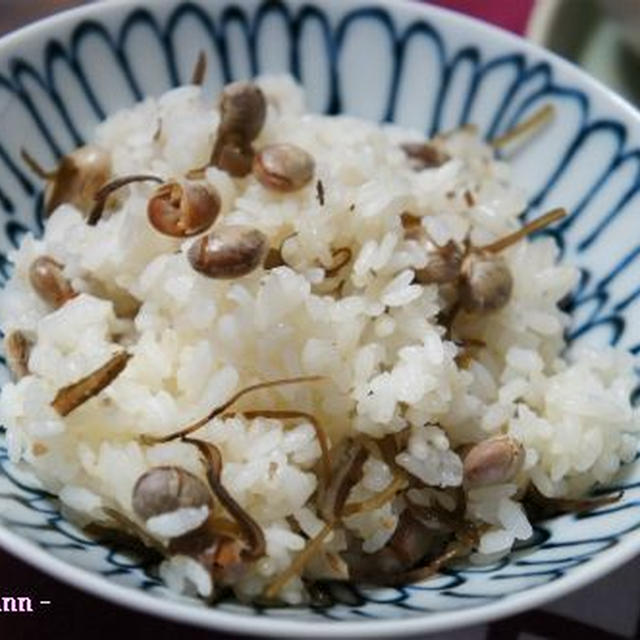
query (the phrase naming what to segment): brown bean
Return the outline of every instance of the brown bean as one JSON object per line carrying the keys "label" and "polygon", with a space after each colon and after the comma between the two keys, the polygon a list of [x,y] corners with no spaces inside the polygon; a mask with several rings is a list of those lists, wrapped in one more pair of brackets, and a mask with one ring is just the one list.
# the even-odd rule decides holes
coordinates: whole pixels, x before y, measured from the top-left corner
{"label": "brown bean", "polygon": [[153,517],[185,508],[196,508],[205,506],[211,509],[213,505],[213,497],[205,482],[193,474],[179,467],[173,466],[160,466],[151,469],[143,474],[135,484],[132,496],[132,503],[134,511],[138,517],[145,521]]}
{"label": "brown bean", "polygon": [[47,215],[51,214],[58,206],[64,203],[70,203],[86,214],[92,208],[94,195],[109,179],[111,172],[111,159],[108,152],[94,145],[88,145],[79,148],[70,154],[63,157],[55,172],[53,180],[49,184],[45,198]]}
{"label": "brown bean", "polygon": [[188,250],[187,255],[189,262],[194,269],[207,277],[219,279],[231,279],[241,277],[249,273],[258,267],[262,261],[268,248],[268,242],[266,236],[258,230],[250,227],[240,226],[227,226],[219,228],[194,242]]}
{"label": "brown bean", "polygon": [[521,443],[508,436],[500,436],[483,441],[472,447],[465,457],[463,463],[464,482],[468,487],[477,487],[510,482],[520,470],[524,462],[524,449]]}
{"label": "brown bean", "polygon": [[227,85],[223,90],[220,101],[220,108],[221,120],[220,125],[221,133],[228,134],[230,132],[248,142],[253,141],[259,134],[264,124],[266,118],[267,106],[264,94],[258,86],[251,82],[239,81]]}
{"label": "brown bean", "polygon": [[505,260],[498,254],[527,236],[546,227],[567,215],[565,210],[561,208],[556,208],[535,219],[519,229],[487,245],[471,248],[463,261],[461,271],[460,302],[465,311],[472,312],[487,313],[499,310],[507,304],[511,296],[513,285],[513,277]]}
{"label": "brown bean", "polygon": [[72,288],[70,282],[63,276],[63,266],[51,257],[47,256],[40,256],[34,260],[29,269],[29,280],[31,285],[36,292],[43,300],[56,309],[60,307],[67,301],[76,296],[76,292]]}
{"label": "brown bean", "polygon": [[488,313],[500,310],[509,302],[513,287],[513,277],[507,264],[501,256],[487,253],[472,252],[462,261],[460,289],[460,302],[463,308],[468,312]]}
{"label": "brown bean", "polygon": [[310,182],[314,175],[315,163],[312,156],[304,150],[297,146],[287,143],[270,145],[261,150],[254,158],[253,167],[254,174],[263,186],[272,190],[284,192],[292,192],[300,189]]}
{"label": "brown bean", "polygon": [[214,223],[220,211],[221,201],[217,191],[212,187],[202,184],[185,181],[181,182],[172,181],[161,186],[157,189],[148,201],[147,210],[148,219],[153,227],[159,232],[169,236],[182,238],[196,235],[205,231]]}
{"label": "brown bean", "polygon": [[267,109],[265,95],[255,84],[248,82],[236,82],[226,86],[222,93],[220,101],[220,111],[221,119],[218,129],[217,138],[211,156],[210,163],[235,177],[243,177],[250,173],[254,154],[252,144],[264,125]]}

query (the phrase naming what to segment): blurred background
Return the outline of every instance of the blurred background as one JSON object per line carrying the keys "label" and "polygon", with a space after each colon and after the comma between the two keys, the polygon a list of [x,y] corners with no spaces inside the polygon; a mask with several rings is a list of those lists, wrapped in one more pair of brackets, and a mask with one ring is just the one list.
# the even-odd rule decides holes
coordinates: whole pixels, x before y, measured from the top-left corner
{"label": "blurred background", "polygon": [[[526,37],[575,62],[636,105],[640,105],[640,0],[423,0],[429,3],[450,8],[485,20]],[[68,8],[97,0],[0,0],[0,35],[41,17]]]}
{"label": "blurred background", "polygon": [[[573,61],[636,105],[640,107],[640,0],[423,0],[474,16],[526,37]],[[0,639],[11,638],[22,640],[61,638],[66,640],[128,638],[134,629],[138,639],[169,640],[181,639],[202,640],[229,638],[226,634],[193,629],[126,610],[61,584],[0,550],[0,592],[39,595],[50,599],[53,605],[47,610],[40,609],[29,616],[5,616],[0,618]],[[587,587],[545,607],[491,624],[438,635],[438,640],[523,640],[580,638],[609,640],[640,639],[640,557],[619,570]],[[50,14],[89,2],[110,0],[0,0],[0,35]]]}

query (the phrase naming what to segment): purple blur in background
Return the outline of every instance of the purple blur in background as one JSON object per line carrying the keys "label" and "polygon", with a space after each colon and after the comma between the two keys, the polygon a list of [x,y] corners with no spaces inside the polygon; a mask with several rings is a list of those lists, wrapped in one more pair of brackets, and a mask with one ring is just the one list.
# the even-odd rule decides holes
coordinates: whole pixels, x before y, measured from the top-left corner
{"label": "purple blur in background", "polygon": [[534,0],[427,0],[428,3],[452,9],[484,20],[519,34],[524,34],[529,16],[534,4]]}

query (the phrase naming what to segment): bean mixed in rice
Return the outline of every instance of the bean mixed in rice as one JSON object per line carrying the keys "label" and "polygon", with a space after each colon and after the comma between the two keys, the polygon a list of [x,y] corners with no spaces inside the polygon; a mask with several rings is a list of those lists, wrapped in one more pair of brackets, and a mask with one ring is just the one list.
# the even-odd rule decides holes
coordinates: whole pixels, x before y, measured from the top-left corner
{"label": "bean mixed in rice", "polygon": [[[76,523],[130,532],[165,557],[159,571],[170,588],[211,599],[230,589],[242,600],[305,602],[315,581],[328,579],[393,585],[423,579],[461,555],[476,563],[492,562],[532,533],[530,519],[562,510],[593,507],[579,497],[597,484],[607,482],[636,452],[639,419],[629,400],[634,378],[630,355],[613,349],[566,349],[563,333],[569,319],[557,306],[576,283],[577,269],[556,262],[556,246],[550,238],[524,239],[565,215],[557,208],[522,226],[518,221],[527,201],[494,151],[550,117],[548,107],[517,129],[488,144],[469,126],[426,141],[419,133],[344,116],[330,117],[305,113],[302,91],[286,76],[229,84],[213,109],[194,83],[113,115],[98,127],[94,142],[64,157],[54,171],[47,171],[25,150],[24,159],[47,182],[45,235],[28,236],[11,257],[16,269],[0,296],[0,322],[12,381],[3,385],[0,406],[11,458],[28,464]],[[204,74],[201,60],[193,78]]]}

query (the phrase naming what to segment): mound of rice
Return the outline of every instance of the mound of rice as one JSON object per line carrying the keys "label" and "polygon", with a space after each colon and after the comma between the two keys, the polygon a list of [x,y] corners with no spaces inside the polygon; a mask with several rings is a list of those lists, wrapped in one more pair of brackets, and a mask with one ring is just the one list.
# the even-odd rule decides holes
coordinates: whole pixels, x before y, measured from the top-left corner
{"label": "mound of rice", "polygon": [[[159,465],[175,465],[206,480],[198,449],[182,441],[143,445],[139,436],[168,434],[202,417],[245,386],[274,379],[319,375],[323,381],[261,390],[240,403],[246,408],[296,409],[315,415],[334,446],[349,435],[364,434],[375,439],[404,431],[406,446],[396,457],[397,464],[424,484],[413,497],[428,504],[433,489],[463,485],[462,446],[506,433],[524,445],[525,463],[512,482],[468,490],[467,516],[485,525],[473,559],[480,562],[500,557],[532,531],[519,499],[530,482],[545,496],[576,496],[612,477],[636,452],[640,421],[628,398],[635,380],[630,355],[609,349],[566,352],[563,332],[569,321],[556,305],[576,284],[577,269],[557,262],[552,240],[522,241],[503,252],[515,280],[509,304],[494,314],[464,316],[464,333],[486,344],[464,368],[456,359],[461,350],[437,321],[444,304],[439,286],[416,284],[413,272],[426,266],[426,246],[405,237],[400,214],[411,211],[435,243],[485,244],[518,228],[526,194],[511,184],[509,168],[468,128],[442,139],[451,159],[441,166],[416,172],[398,143],[424,140],[420,133],[349,118],[306,114],[301,90],[287,77],[262,77],[257,82],[268,98],[268,118],[254,146],[290,142],[312,153],[316,164],[314,181],[295,193],[283,194],[264,188],[252,175],[238,180],[211,166],[203,178],[221,195],[223,223],[254,225],[276,246],[285,238],[287,264],[232,280],[211,280],[192,270],[185,254],[192,241],[161,236],[147,222],[146,205],[154,183],[131,184],[97,226],[89,226],[75,207],[64,203],[49,217],[43,238],[27,236],[11,257],[16,270],[0,296],[0,325],[5,334],[18,329],[33,340],[26,377],[3,386],[0,409],[12,461],[26,461],[77,522],[113,525],[113,510],[143,527],[132,508],[132,489],[142,473]],[[232,584],[239,599],[256,598],[324,526],[315,504],[320,445],[309,421],[233,417],[211,419],[197,436],[218,446],[223,458],[222,484],[264,530],[267,552]],[[111,153],[114,176],[148,172],[169,179],[208,162],[220,117],[198,88],[188,85],[114,115],[97,128],[95,142]],[[366,554],[382,549],[392,536],[404,504],[394,499],[372,511],[347,517],[325,540],[321,551],[305,569],[307,579],[327,574],[323,558],[345,551],[349,537],[360,539]],[[100,393],[63,418],[50,405],[58,390],[99,368],[123,346],[133,355],[123,372]],[[57,259],[78,295],[54,311],[34,293],[27,276],[33,259],[44,254]],[[214,587],[207,571],[190,556],[178,554],[162,563],[161,574],[172,589],[209,596]],[[349,500],[365,500],[385,489],[393,477],[389,464],[370,456]],[[336,277],[325,273],[335,247],[350,247],[354,260]],[[302,578],[294,576],[279,594],[293,605],[306,599]],[[163,544],[176,522],[146,527],[148,536]],[[134,303],[140,306],[133,319],[117,311]],[[324,204],[317,197],[316,180],[324,186]]]}

